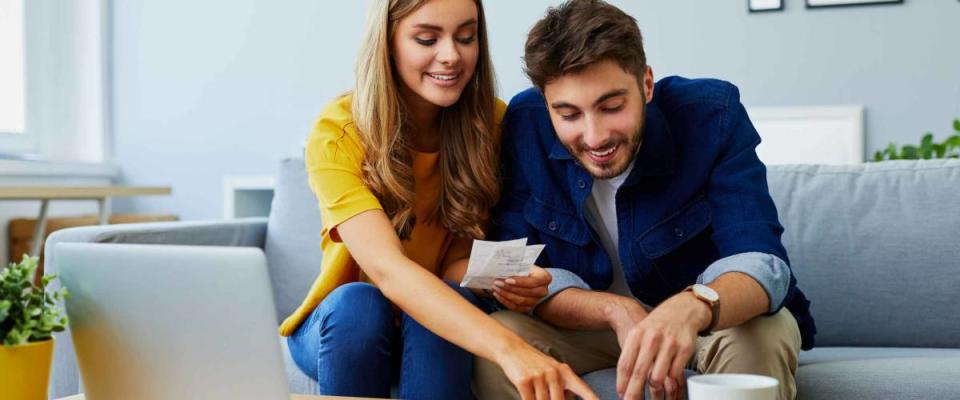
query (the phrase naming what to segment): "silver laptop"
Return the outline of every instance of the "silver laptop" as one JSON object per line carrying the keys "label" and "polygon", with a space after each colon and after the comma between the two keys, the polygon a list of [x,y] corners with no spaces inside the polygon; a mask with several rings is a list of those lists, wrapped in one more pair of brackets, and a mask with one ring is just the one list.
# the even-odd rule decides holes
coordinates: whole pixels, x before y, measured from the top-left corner
{"label": "silver laptop", "polygon": [[225,399],[288,400],[289,396],[276,327],[276,319],[264,254],[257,248],[73,243],[60,243],[55,249],[62,283],[71,293],[65,304],[87,400],[134,399]]}

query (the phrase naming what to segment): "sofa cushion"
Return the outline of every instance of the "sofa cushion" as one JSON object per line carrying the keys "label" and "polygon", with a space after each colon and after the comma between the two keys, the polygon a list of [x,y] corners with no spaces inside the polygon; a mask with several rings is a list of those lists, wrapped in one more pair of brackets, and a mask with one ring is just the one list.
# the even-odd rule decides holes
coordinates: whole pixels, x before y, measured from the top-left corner
{"label": "sofa cushion", "polygon": [[[960,369],[960,350],[946,349],[872,348],[823,348],[801,353],[801,367],[798,373],[799,399],[845,399],[868,398],[925,399],[952,399],[955,393],[960,393],[960,381],[956,380],[954,371]],[[584,381],[603,399],[616,399],[616,370],[612,368],[589,373],[583,376]],[[686,370],[686,377],[696,375],[694,371]],[[910,387],[923,385],[928,387]]]}
{"label": "sofa cushion", "polygon": [[797,375],[798,387],[798,399],[925,399],[956,399],[960,389],[960,384],[956,371],[960,370],[960,356],[950,358],[909,358],[867,359],[816,363],[800,367]]}
{"label": "sofa cushion", "polygon": [[768,171],[769,186],[785,230],[783,240],[800,287],[812,302],[812,312],[818,328],[817,345],[848,346],[960,347],[960,335],[955,334],[960,318],[954,310],[960,299],[960,215],[955,209],[960,199],[960,160],[927,160],[923,161],[893,161],[847,166],[801,165],[771,166]]}
{"label": "sofa cushion", "polygon": [[319,268],[322,255],[320,247],[320,234],[322,223],[316,198],[309,188],[303,160],[298,158],[283,160],[275,179],[274,195],[267,227],[266,239],[264,248],[270,269],[272,288],[279,321],[283,320],[299,306],[319,272]]}
{"label": "sofa cushion", "polygon": [[839,361],[874,359],[919,358],[947,358],[951,357],[960,358],[960,349],[916,348],[892,347],[817,347],[810,351],[801,352],[799,362],[801,366],[812,364]]}

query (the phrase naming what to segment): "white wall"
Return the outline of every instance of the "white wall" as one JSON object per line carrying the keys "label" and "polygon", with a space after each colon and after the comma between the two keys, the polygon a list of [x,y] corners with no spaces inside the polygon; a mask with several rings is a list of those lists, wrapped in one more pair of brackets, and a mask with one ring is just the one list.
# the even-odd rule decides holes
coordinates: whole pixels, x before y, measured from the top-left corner
{"label": "white wall", "polygon": [[[316,114],[328,100],[350,88],[354,62],[369,1],[263,0],[121,0],[112,2],[114,150],[127,184],[173,185],[173,196],[116,201],[118,211],[177,213],[187,219],[220,217],[222,175],[270,174],[281,157],[297,156]],[[745,104],[756,106],[863,104],[866,108],[867,155],[890,142],[917,142],[924,131],[935,131],[939,139],[949,131],[952,119],[960,116],[960,58],[956,51],[960,30],[960,2],[949,0],[906,1],[903,5],[804,10],[802,0],[786,0],[786,11],[748,15],[745,1],[705,1],[701,0],[637,1],[613,1],[638,19],[646,40],[649,61],[657,76],[679,74],[694,77],[714,77],[729,80],[740,86]],[[554,0],[486,0],[491,46],[503,99],[529,85],[520,68],[526,32]]]}

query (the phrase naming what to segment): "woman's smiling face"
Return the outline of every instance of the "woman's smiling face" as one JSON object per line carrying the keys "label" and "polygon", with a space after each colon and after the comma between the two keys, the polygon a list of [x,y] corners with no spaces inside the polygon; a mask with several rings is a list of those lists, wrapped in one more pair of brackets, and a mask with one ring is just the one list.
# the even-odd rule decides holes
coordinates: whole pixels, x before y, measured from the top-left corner
{"label": "woman's smiling face", "polygon": [[473,76],[476,66],[479,52],[478,35],[478,9],[474,0],[430,0],[406,17],[398,21],[392,43],[392,55],[395,71],[399,76],[400,90],[406,101],[413,107],[448,107],[456,103]]}

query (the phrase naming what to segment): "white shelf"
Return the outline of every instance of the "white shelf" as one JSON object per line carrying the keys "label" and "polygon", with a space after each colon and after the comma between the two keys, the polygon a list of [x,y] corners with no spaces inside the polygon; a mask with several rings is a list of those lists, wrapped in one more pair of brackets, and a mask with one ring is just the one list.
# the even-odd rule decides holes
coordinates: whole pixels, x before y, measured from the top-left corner
{"label": "white shelf", "polygon": [[269,215],[273,196],[274,178],[270,176],[253,175],[255,176],[228,176],[223,178],[223,193],[224,197],[223,218],[228,219],[255,217],[265,217]]}
{"label": "white shelf", "polygon": [[751,120],[763,140],[756,150],[759,157],[766,165],[781,164],[807,164],[811,163],[841,165],[859,164],[864,162],[864,107],[859,105],[849,106],[775,107],[752,107],[747,110]]}
{"label": "white shelf", "polygon": [[57,162],[28,160],[6,159],[0,158],[0,177],[81,177],[114,179],[118,177],[120,170],[117,165],[109,162],[99,163],[77,162]]}

